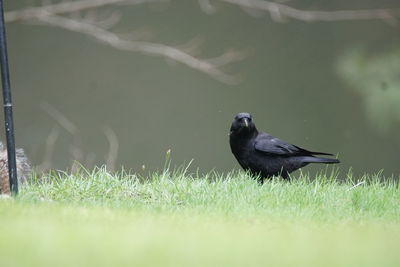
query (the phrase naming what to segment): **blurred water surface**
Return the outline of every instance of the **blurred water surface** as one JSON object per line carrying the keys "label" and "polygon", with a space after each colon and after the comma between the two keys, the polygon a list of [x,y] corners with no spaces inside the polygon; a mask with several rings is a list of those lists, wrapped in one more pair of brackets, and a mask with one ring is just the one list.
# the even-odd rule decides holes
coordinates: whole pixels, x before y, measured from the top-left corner
{"label": "blurred water surface", "polygon": [[[180,46],[199,35],[204,41],[199,55],[206,58],[217,56],[229,48],[248,52],[245,60],[228,65],[226,71],[241,77],[243,81],[235,85],[228,85],[215,80],[209,76],[180,64],[171,64],[162,58],[116,50],[80,33],[74,33],[58,28],[33,24],[11,23],[7,25],[9,56],[15,113],[17,146],[24,148],[35,165],[43,163],[49,136],[56,137],[52,153],[48,160],[52,168],[65,169],[70,168],[72,155],[88,166],[104,164],[109,153],[109,139],[114,132],[119,145],[117,153],[116,169],[125,168],[140,172],[144,164],[149,171],[162,168],[166,151],[171,148],[173,163],[180,164],[194,159],[193,166],[203,172],[213,170],[228,171],[237,166],[228,144],[228,132],[233,116],[239,112],[251,112],[258,128],[294,144],[313,150],[338,154],[342,162],[340,167],[345,173],[351,166],[357,174],[384,170],[384,174],[398,176],[400,170],[398,151],[400,147],[399,126],[400,118],[393,119],[383,132],[379,121],[370,120],[357,84],[347,82],[340,73],[340,59],[349,51],[359,48],[366,50],[368,55],[383,55],[397,49],[400,43],[400,28],[378,20],[306,23],[292,20],[277,24],[269,16],[253,17],[236,7],[215,1],[216,14],[207,15],[200,9],[197,1],[172,1],[166,4],[110,7],[101,10],[119,9],[122,13],[122,20],[113,30],[121,33],[133,31],[152,33],[151,41]],[[293,1],[287,3],[310,9],[375,8],[378,3],[371,1]],[[48,112],[49,107],[56,110],[74,124],[75,132],[68,132]],[[35,1],[6,1],[7,11],[27,6]],[[379,76],[369,84],[381,94],[385,94]],[[380,7],[394,7],[398,1],[379,1]],[[389,81],[389,90],[400,90],[395,86]],[[322,167],[318,166],[306,169],[314,171]],[[72,144],[80,149],[71,152]],[[3,130],[0,139],[4,140]]]}

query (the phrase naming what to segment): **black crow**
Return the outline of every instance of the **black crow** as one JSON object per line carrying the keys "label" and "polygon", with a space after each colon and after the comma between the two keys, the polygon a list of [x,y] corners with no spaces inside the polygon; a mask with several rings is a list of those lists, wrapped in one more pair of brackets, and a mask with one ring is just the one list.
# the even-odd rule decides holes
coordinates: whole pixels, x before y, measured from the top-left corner
{"label": "black crow", "polygon": [[321,157],[316,157],[315,155],[334,155],[327,153],[309,151],[294,145],[289,144],[266,133],[258,131],[249,113],[240,113],[235,116],[229,132],[231,150],[242,168],[245,170],[249,170],[252,175],[260,177],[262,183],[264,178],[268,178],[274,176],[281,176],[286,179],[289,178],[289,174],[294,171],[311,163],[323,163],[328,164],[339,163],[338,159],[325,158]]}

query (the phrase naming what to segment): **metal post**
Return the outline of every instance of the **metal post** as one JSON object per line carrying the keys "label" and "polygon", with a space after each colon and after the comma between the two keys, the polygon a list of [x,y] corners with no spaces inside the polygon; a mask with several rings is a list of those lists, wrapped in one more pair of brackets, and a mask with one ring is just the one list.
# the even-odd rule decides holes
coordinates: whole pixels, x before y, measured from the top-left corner
{"label": "metal post", "polygon": [[14,127],[13,122],[12,103],[8,62],[6,42],[6,37],[4,17],[3,0],[0,0],[0,59],[1,71],[3,94],[3,98],[5,121],[6,138],[7,144],[8,165],[10,185],[12,194],[16,195],[18,192],[18,185],[16,165],[15,143],[14,136]]}

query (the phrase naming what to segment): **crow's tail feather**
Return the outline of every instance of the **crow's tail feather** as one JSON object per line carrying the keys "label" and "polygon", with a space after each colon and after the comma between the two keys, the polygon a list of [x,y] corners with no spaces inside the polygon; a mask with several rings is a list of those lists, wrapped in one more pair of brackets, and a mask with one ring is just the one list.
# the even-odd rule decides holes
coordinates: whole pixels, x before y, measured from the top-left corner
{"label": "crow's tail feather", "polygon": [[309,163],[317,163],[334,164],[339,163],[341,162],[337,159],[324,158],[318,157],[304,157],[303,160],[304,162]]}
{"label": "crow's tail feather", "polygon": [[308,156],[317,155],[321,155],[334,156],[334,155],[330,153],[320,152],[310,151],[297,146],[295,146],[296,148],[302,152],[303,152],[304,155],[310,155]]}
{"label": "crow's tail feather", "polygon": [[334,156],[334,154],[322,152],[311,152],[313,151],[309,152],[314,155],[323,155]]}

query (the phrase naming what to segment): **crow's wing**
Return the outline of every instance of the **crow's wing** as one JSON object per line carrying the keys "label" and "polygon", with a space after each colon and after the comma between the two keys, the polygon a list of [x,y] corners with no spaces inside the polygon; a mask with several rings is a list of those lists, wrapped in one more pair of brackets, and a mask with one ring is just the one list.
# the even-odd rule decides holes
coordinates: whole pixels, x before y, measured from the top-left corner
{"label": "crow's wing", "polygon": [[328,153],[317,152],[313,152],[285,142],[268,134],[264,133],[260,133],[256,138],[254,146],[256,150],[265,153],[274,155],[285,156],[301,156],[324,155],[332,155]]}

